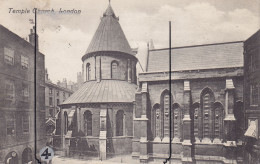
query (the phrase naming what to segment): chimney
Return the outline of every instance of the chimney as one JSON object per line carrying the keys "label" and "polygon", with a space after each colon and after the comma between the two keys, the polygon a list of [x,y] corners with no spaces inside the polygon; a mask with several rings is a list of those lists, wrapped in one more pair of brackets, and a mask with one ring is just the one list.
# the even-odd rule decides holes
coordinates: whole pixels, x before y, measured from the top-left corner
{"label": "chimney", "polygon": [[[35,46],[35,26],[33,26],[33,29],[30,29],[29,40],[30,43],[34,46]],[[38,51],[39,49],[38,36],[36,33],[36,47]]]}

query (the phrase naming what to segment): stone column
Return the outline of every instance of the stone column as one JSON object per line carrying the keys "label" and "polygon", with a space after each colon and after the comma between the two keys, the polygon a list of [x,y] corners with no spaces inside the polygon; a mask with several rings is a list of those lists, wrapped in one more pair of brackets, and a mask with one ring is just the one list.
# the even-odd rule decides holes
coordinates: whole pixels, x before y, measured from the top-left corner
{"label": "stone column", "polygon": [[183,148],[183,152],[182,163],[192,163],[193,161],[191,151],[192,147],[191,140],[191,126],[190,109],[191,97],[190,82],[186,80],[185,82],[184,80],[184,84],[183,101],[184,110],[183,127],[183,143],[182,141]]}
{"label": "stone column", "polygon": [[235,131],[235,123],[236,119],[235,119],[233,111],[234,109],[234,93],[235,87],[234,87],[232,79],[226,79],[225,99],[225,109],[224,128],[224,134],[225,142],[224,144],[225,148],[225,152],[226,158],[225,163],[230,163],[236,159],[235,155],[235,151],[237,146],[235,139],[236,132]]}
{"label": "stone column", "polygon": [[107,118],[107,109],[101,109],[100,112],[100,131],[99,142],[99,146],[100,160],[106,160],[106,153],[107,141],[106,143],[107,135],[107,124],[106,126]]}

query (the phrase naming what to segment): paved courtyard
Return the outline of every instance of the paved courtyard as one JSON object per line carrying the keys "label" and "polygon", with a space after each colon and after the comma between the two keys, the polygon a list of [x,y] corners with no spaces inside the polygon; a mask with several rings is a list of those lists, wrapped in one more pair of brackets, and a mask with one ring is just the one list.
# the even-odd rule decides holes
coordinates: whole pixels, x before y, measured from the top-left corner
{"label": "paved courtyard", "polygon": [[[135,159],[131,159],[133,158],[129,155],[130,156],[123,156],[110,158],[104,161],[101,161],[97,158],[88,159],[81,157],[82,158],[77,157],[71,158],[56,156],[53,158],[52,163],[53,164],[138,164],[140,163],[139,160]],[[158,160],[160,161],[154,161],[148,163],[150,164],[163,164],[163,160]],[[171,164],[173,164],[172,162]]]}

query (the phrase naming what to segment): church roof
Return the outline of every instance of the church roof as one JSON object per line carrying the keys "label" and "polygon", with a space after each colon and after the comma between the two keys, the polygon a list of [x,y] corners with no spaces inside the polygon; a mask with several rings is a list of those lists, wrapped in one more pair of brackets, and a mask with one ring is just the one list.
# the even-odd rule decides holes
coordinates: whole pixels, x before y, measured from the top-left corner
{"label": "church roof", "polygon": [[95,81],[89,81],[84,83],[82,87],[73,94],[66,100],[61,104],[63,105],[68,104],[89,103],[118,103],[116,102],[127,103],[132,102],[134,101],[134,97],[137,87],[135,84],[131,84],[126,81],[114,80],[103,80],[99,82]]}
{"label": "church roof", "polygon": [[[171,55],[172,53],[171,60],[171,65],[172,71],[198,70],[205,69],[227,68],[234,67],[243,67],[243,41],[238,41],[236,42],[218,43],[214,44],[200,45],[193,46],[179,47],[172,48]],[[150,50],[148,59],[147,72],[154,72],[169,71],[169,48],[165,49],[158,49]]]}
{"label": "church roof", "polygon": [[123,52],[129,54],[134,55],[130,46],[121,27],[119,23],[119,19],[115,14],[110,4],[109,5],[105,12],[104,13],[100,23],[85,54],[86,55],[90,53],[102,51],[114,51]]}

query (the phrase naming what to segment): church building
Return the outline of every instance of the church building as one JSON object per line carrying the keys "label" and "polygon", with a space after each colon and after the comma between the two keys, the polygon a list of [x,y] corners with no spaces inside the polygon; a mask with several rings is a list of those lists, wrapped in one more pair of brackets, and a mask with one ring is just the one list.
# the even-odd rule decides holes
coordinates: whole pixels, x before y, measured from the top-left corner
{"label": "church building", "polygon": [[[60,105],[61,109],[57,123],[56,135],[60,136],[57,140],[66,156],[76,153],[89,155],[95,154],[102,160],[111,155],[131,154],[133,158],[145,163],[150,161],[163,160],[169,157],[169,142],[171,139],[171,161],[186,163],[235,163],[243,163],[242,141],[243,131],[243,41],[179,47],[171,48],[171,71],[169,71],[169,49],[153,49],[148,51],[146,72],[139,74],[137,86],[136,67],[137,59],[126,38],[119,23],[119,19],[115,14],[110,4],[109,4],[86,52],[82,58],[83,65],[82,72],[84,79],[84,84],[64,102]],[[171,76],[171,83],[168,82]],[[170,127],[170,120],[173,120]]]}
{"label": "church building", "polygon": [[[136,107],[134,111],[134,137],[132,143],[132,157],[140,159],[140,162],[146,162],[152,160],[157,160],[161,162],[169,157],[170,150],[169,145],[171,132],[171,160],[176,162],[187,163],[235,163],[243,163],[242,143],[241,138],[243,135],[243,47],[243,41],[234,42],[178,47],[171,48],[171,71],[169,71],[169,48],[163,49],[153,49],[148,51],[147,65],[146,72],[139,74],[139,86],[135,96]],[[170,116],[172,129],[170,132]],[[171,76],[171,83],[168,81]]]}
{"label": "church building", "polygon": [[93,38],[86,52],[82,57],[83,65],[83,70],[84,84],[64,102],[60,105],[61,111],[58,122],[61,126],[56,133],[62,135],[62,139],[61,146],[66,149],[65,153],[71,153],[79,151],[78,144],[83,145],[80,149],[81,152],[96,154],[100,156],[100,159],[106,159],[106,154],[131,154],[132,150],[133,124],[132,125],[135,92],[137,88],[136,65],[137,59],[129,44],[119,23],[119,19],[115,14],[110,3],[104,14]]}

